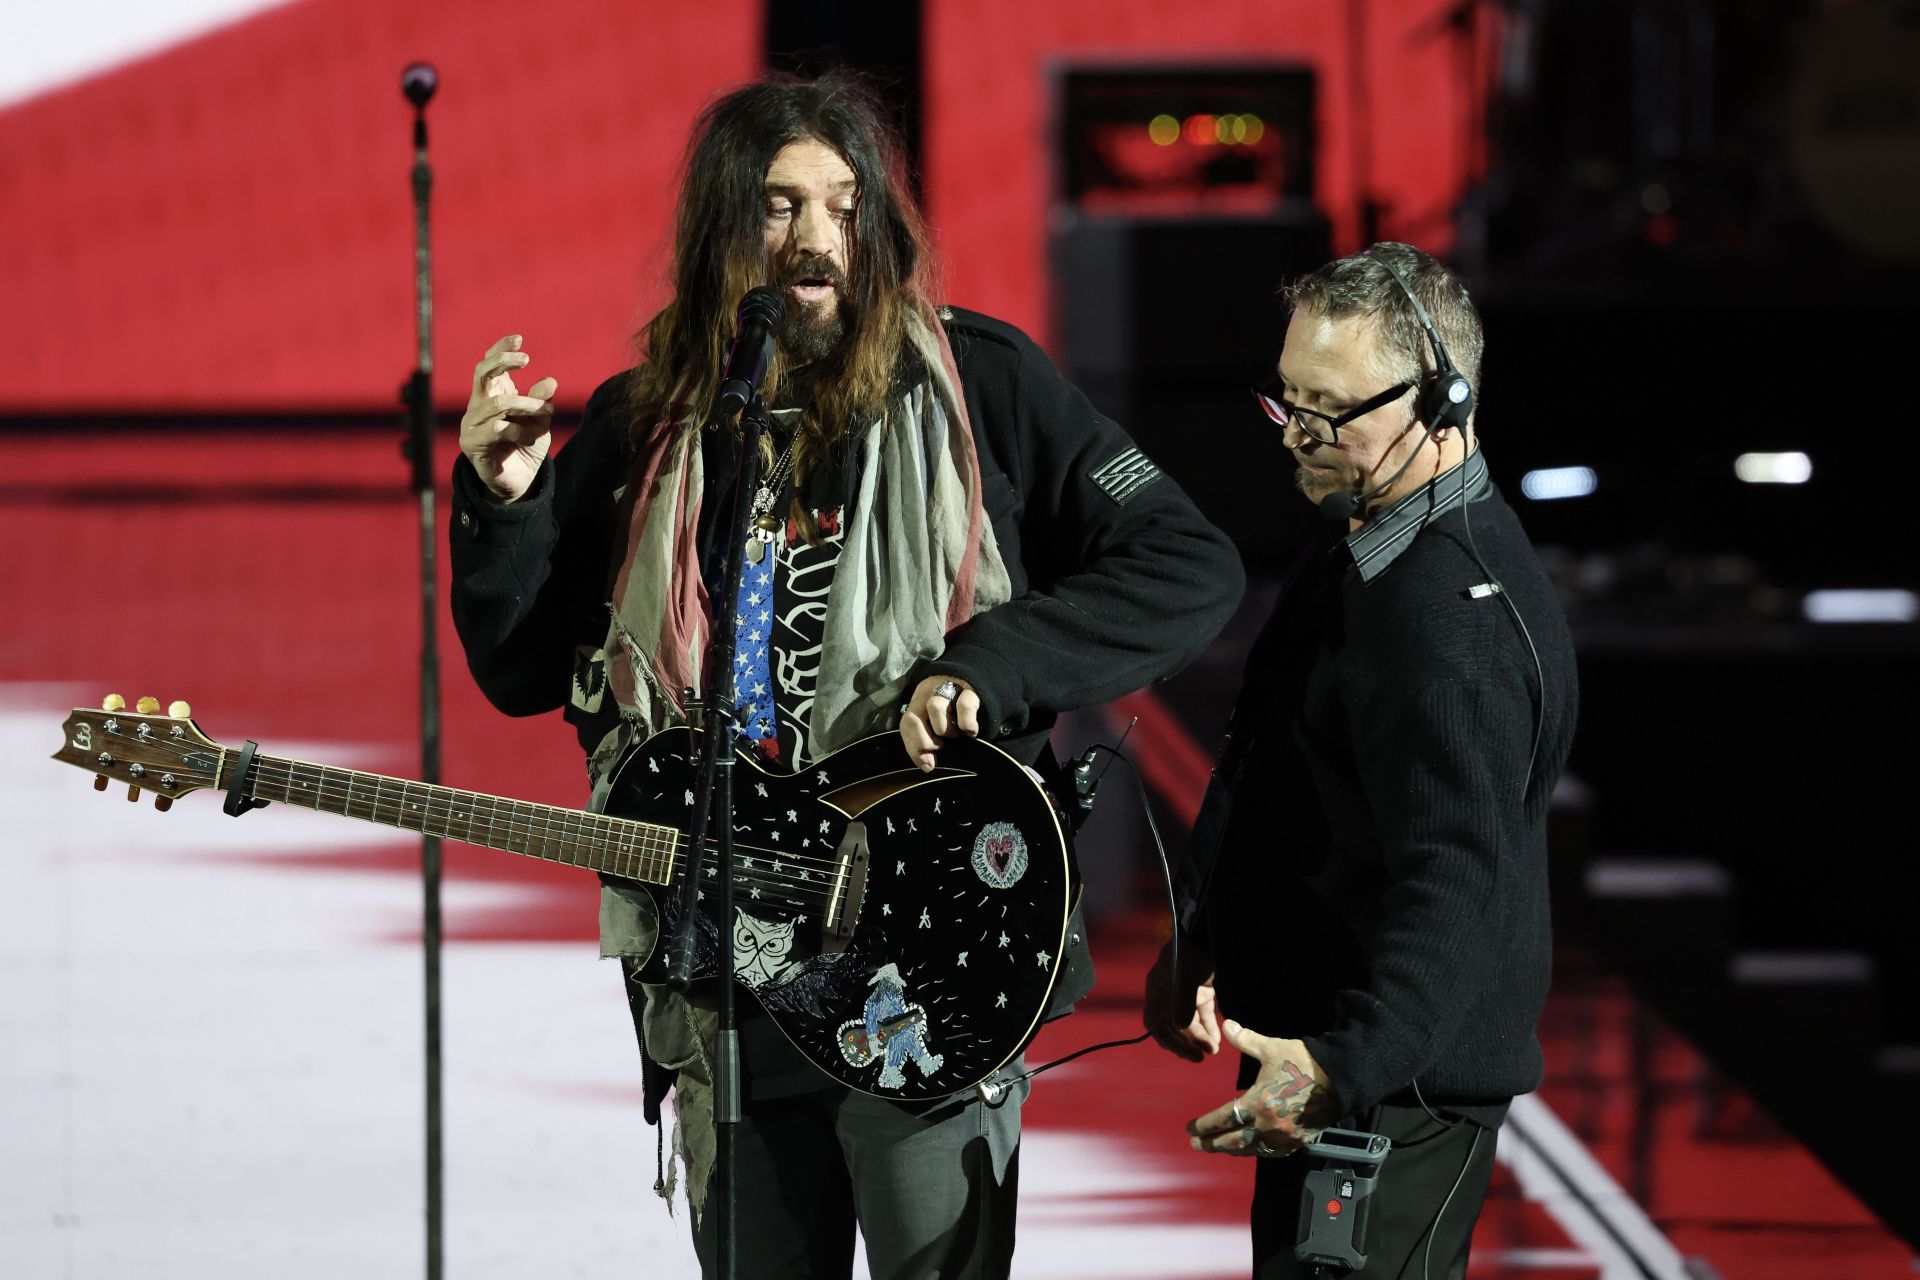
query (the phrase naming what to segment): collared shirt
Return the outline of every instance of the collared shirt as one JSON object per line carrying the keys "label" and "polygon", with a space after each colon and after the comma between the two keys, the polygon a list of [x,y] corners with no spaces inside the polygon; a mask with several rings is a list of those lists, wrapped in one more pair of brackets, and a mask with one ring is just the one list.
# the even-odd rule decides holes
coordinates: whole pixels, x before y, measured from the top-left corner
{"label": "collared shirt", "polygon": [[1462,463],[1397,502],[1346,536],[1345,543],[1363,582],[1370,582],[1384,572],[1427,524],[1461,505],[1463,493],[1469,503],[1483,499],[1492,487],[1483,451],[1476,448]]}

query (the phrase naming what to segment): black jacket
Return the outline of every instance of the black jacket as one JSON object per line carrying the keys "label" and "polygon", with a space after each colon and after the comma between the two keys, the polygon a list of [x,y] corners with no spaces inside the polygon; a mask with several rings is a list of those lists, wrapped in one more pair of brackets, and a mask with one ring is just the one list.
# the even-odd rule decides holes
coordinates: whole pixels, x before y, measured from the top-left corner
{"label": "black jacket", "polygon": [[[1415,1080],[1425,1100],[1496,1122],[1509,1098],[1537,1087],[1543,1067],[1535,1030],[1551,967],[1545,825],[1548,803],[1570,748],[1577,701],[1575,658],[1561,606],[1512,511],[1494,490],[1470,507],[1473,558],[1459,508],[1438,517],[1372,582],[1363,582],[1343,544],[1309,550],[1297,567],[1252,655],[1220,774],[1238,776],[1217,865],[1205,896],[1206,938],[1218,965],[1218,993],[1225,1013],[1262,1034],[1304,1039],[1354,1123],[1379,1100],[1410,1101]],[[1496,579],[1526,625],[1524,635],[1499,595],[1473,589]]]}
{"label": "black jacket", "polygon": [[[982,734],[1025,762],[1039,759],[1056,713],[1107,701],[1177,671],[1201,652],[1228,620],[1245,586],[1238,557],[1227,538],[1204,519],[1176,483],[1130,455],[1134,443],[1056,371],[1044,353],[1019,329],[982,315],[954,309],[943,312],[981,462],[983,502],[1011,580],[1012,598],[951,635],[944,656],[930,668],[966,679],[980,694]],[[493,501],[464,457],[455,466],[452,511],[452,612],[473,677],[502,712],[524,716],[563,708],[589,750],[612,725],[611,712],[588,715],[571,704],[577,656],[601,646],[607,634],[610,562],[619,540],[612,495],[634,468],[627,446],[626,374],[603,383],[590,399],[581,428],[514,504]],[[1060,986],[1067,1000],[1083,995],[1091,974],[1077,946]],[[732,470],[727,463],[706,468],[710,495]]]}

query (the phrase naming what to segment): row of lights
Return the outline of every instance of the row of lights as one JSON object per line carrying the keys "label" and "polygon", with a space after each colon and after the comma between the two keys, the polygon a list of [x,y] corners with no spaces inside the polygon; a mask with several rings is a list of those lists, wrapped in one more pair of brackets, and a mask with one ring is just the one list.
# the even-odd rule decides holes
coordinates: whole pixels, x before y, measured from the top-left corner
{"label": "row of lights", "polygon": [[[1813,623],[1913,623],[1920,620],[1920,594],[1904,589],[1826,589],[1809,592],[1802,600],[1802,617]],[[1805,484],[1812,476],[1811,458],[1800,452],[1740,454],[1733,467],[1738,480],[1755,484]],[[1597,489],[1597,475],[1591,467],[1573,466],[1533,470],[1522,475],[1521,490],[1527,498],[1541,501],[1584,497]]]}
{"label": "row of lights", "polygon": [[1266,127],[1259,116],[1251,114],[1227,114],[1217,115],[1201,113],[1187,117],[1184,122],[1171,114],[1159,114],[1149,122],[1147,129],[1150,139],[1159,146],[1172,146],[1183,139],[1190,144],[1200,146],[1223,145],[1254,145],[1263,137]]}
{"label": "row of lights", "polygon": [[[1735,475],[1741,481],[1754,484],[1805,484],[1812,478],[1811,459],[1803,452],[1757,453],[1741,454],[1734,462]],[[1520,491],[1529,499],[1539,501],[1579,498],[1591,495],[1597,489],[1597,473],[1584,465],[1533,470],[1523,474]]]}

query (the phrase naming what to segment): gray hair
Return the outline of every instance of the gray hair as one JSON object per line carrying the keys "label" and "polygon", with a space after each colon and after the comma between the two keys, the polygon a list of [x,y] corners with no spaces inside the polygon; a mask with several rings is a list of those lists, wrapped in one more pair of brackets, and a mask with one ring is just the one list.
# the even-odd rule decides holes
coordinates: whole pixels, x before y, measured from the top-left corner
{"label": "gray hair", "polygon": [[1290,311],[1307,310],[1333,321],[1356,316],[1373,317],[1378,327],[1378,371],[1385,384],[1416,379],[1437,372],[1435,357],[1413,305],[1381,261],[1390,262],[1424,305],[1450,357],[1479,395],[1484,336],[1481,321],[1464,285],[1446,266],[1416,247],[1396,242],[1381,242],[1366,251],[1330,262],[1283,288],[1280,294]]}

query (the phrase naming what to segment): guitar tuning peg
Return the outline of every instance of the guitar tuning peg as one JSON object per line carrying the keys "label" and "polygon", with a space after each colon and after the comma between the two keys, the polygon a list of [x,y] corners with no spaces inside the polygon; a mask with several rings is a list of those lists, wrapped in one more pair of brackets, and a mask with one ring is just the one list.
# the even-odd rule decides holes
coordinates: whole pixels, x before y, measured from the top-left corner
{"label": "guitar tuning peg", "polygon": [[94,779],[93,788],[97,791],[105,791],[109,785],[109,779],[104,775],[97,775]]}
{"label": "guitar tuning peg", "polygon": [[126,702],[123,696],[116,693],[105,695],[102,702],[102,709],[109,712],[121,711],[125,709]]}
{"label": "guitar tuning peg", "polygon": [[137,701],[136,708],[139,714],[153,714],[157,712],[160,705],[157,698],[150,696],[143,696]]}
{"label": "guitar tuning peg", "polygon": [[179,719],[187,719],[191,717],[191,706],[184,700],[175,700],[168,705],[168,716]]}
{"label": "guitar tuning peg", "polygon": [[141,789],[137,786],[129,786],[128,793],[128,797],[129,802],[137,802],[139,798]]}
{"label": "guitar tuning peg", "polygon": [[167,812],[172,806],[172,798],[165,795],[156,794],[154,798],[154,806],[157,812]]}

